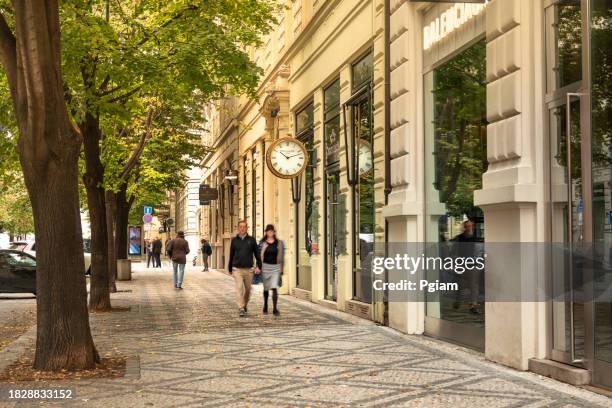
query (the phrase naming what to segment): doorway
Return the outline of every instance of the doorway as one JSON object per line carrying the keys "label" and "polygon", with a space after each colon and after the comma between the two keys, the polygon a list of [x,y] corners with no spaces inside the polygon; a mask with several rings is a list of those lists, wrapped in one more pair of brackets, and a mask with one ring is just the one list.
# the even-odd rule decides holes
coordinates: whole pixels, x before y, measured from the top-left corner
{"label": "doorway", "polygon": [[327,215],[326,220],[327,224],[326,228],[327,232],[326,243],[326,265],[325,288],[325,299],[332,301],[337,301],[338,275],[338,260],[340,253],[340,244],[339,239],[341,235],[340,224],[341,215],[340,212],[340,172],[337,166],[333,169],[327,171],[326,182],[326,195]]}
{"label": "doorway", "polygon": [[550,145],[551,264],[552,359],[591,370],[593,384],[612,388],[612,297],[610,293],[612,281],[612,113],[610,95],[610,72],[612,63],[609,48],[612,37],[612,0],[550,0],[545,4],[547,80],[547,99]]}

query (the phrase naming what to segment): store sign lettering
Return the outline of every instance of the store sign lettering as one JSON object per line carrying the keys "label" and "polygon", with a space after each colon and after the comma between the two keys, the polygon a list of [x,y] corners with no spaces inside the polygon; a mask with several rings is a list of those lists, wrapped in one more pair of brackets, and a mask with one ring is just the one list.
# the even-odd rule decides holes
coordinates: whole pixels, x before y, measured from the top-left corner
{"label": "store sign lettering", "polygon": [[454,31],[460,28],[474,17],[478,15],[483,11],[487,4],[474,4],[458,3],[448,9],[430,23],[424,27],[423,32],[424,50],[428,50],[435,44],[442,40]]}

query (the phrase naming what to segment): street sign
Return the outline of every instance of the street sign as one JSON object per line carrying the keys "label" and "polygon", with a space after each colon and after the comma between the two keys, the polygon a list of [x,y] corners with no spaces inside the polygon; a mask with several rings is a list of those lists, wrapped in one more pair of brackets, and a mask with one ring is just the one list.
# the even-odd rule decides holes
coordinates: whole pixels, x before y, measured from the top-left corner
{"label": "street sign", "polygon": [[151,223],[153,220],[153,216],[150,214],[146,214],[142,216],[144,217],[142,218],[144,223],[147,224]]}
{"label": "street sign", "polygon": [[207,184],[200,184],[199,191],[199,199],[200,201],[204,201],[217,200],[218,198],[218,191],[216,188],[212,188]]}
{"label": "street sign", "polygon": [[144,212],[142,212],[146,215],[152,215],[153,213],[153,207],[149,206],[144,206]]}

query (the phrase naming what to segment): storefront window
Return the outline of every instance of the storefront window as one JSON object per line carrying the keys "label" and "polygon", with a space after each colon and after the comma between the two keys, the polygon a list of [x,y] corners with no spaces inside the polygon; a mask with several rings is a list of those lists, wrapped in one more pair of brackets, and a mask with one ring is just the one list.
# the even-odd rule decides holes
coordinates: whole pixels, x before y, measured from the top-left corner
{"label": "storefront window", "polygon": [[257,153],[256,149],[252,149],[252,158],[251,181],[251,226],[250,224],[251,231],[251,235],[256,236],[258,231],[256,223],[257,201]]}
{"label": "storefront window", "polygon": [[243,181],[242,185],[243,193],[243,220],[247,220],[248,208],[247,189],[248,181],[247,174],[248,162],[248,158],[244,156],[243,165]]}
{"label": "storefront window", "polygon": [[354,64],[352,73],[353,83],[353,90],[361,90],[359,95],[352,101],[350,122],[352,130],[351,135],[354,139],[352,144],[354,148],[352,161],[355,165],[355,182],[353,194],[354,199],[353,224],[354,229],[353,240],[354,251],[353,266],[353,298],[366,303],[370,303],[372,298],[372,283],[371,260],[374,249],[375,219],[373,154],[372,99],[370,86],[363,91],[363,87],[372,81],[372,55],[368,54]]}
{"label": "storefront window", "polygon": [[316,164],[313,160],[314,139],[313,128],[313,120],[314,104],[310,103],[296,114],[296,133],[297,137],[305,146],[309,154],[309,162],[302,176],[302,196],[298,207],[299,211],[297,224],[298,232],[299,246],[297,278],[297,288],[311,291],[311,270],[310,257],[316,252],[318,245],[317,241],[315,224],[318,224],[315,208],[317,204],[314,199],[314,167]]}
{"label": "storefront window", "polygon": [[[487,125],[486,114],[485,42],[483,39],[425,75],[425,133],[426,165],[425,171],[426,183],[426,241],[438,244],[429,246],[428,251],[452,251],[460,247],[462,252],[472,251],[471,256],[480,256],[475,252],[484,250],[484,219],[482,210],[474,205],[474,191],[482,188],[482,175],[487,170],[486,133]],[[484,326],[484,272],[477,271],[460,275],[440,270],[431,270],[428,279],[459,283],[460,290],[447,293],[441,292],[427,296],[427,316],[463,325]]]}
{"label": "storefront window", "polygon": [[344,198],[340,193],[339,148],[340,142],[340,82],[339,77],[324,90],[324,144],[326,171],[326,177],[324,186],[326,202],[325,209],[326,246],[325,277],[325,298],[332,301],[337,301],[338,271],[338,256],[346,251],[345,239],[346,231],[344,225],[346,210],[346,204]]}
{"label": "storefront window", "polygon": [[297,113],[296,118],[296,134],[298,136],[304,132],[309,130],[312,126],[313,123],[314,105],[311,103]]}
{"label": "storefront window", "polygon": [[546,36],[547,48],[555,52],[547,52],[547,88],[549,92],[562,88],[582,79],[582,25],[581,0],[563,0],[546,9]]}
{"label": "storefront window", "polygon": [[352,88],[353,92],[357,91],[360,88],[367,84],[372,80],[373,70],[372,54],[369,53],[353,64],[352,69]]}
{"label": "storefront window", "polygon": [[337,78],[324,92],[324,112],[325,122],[324,128],[325,138],[326,165],[332,164],[338,161],[338,152],[340,137],[340,82]]}

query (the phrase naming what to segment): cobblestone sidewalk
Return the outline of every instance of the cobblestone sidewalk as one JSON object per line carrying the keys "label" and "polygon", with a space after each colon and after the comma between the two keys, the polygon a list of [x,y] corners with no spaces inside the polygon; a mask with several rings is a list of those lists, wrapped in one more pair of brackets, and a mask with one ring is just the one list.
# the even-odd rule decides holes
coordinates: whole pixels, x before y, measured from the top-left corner
{"label": "cobblestone sidewalk", "polygon": [[[610,400],[602,396],[528,373],[521,373],[484,361],[479,354],[424,337],[398,335],[386,328],[283,296],[280,300],[281,317],[262,316],[261,288],[255,290],[247,318],[238,318],[233,293],[233,281],[221,272],[202,273],[194,269],[187,270],[183,291],[172,288],[171,272],[138,269],[132,282],[119,283],[120,293],[113,295],[113,306],[131,307],[131,311],[91,315],[96,343],[101,353],[114,351],[131,357],[133,377],[118,379],[83,380],[67,383],[19,384],[19,388],[71,387],[76,397],[68,404],[87,407],[272,407],[322,406],[407,407],[610,407]],[[11,406],[40,406],[31,402],[21,402]]]}

